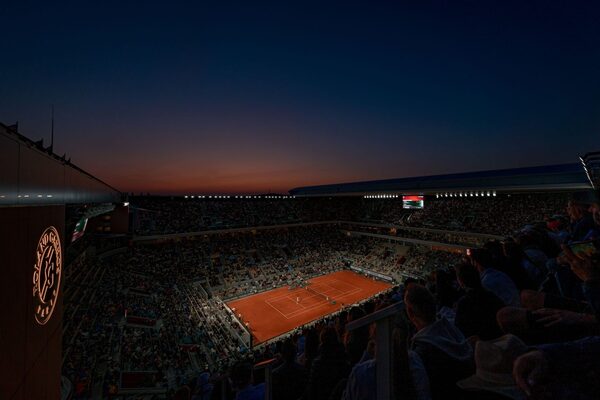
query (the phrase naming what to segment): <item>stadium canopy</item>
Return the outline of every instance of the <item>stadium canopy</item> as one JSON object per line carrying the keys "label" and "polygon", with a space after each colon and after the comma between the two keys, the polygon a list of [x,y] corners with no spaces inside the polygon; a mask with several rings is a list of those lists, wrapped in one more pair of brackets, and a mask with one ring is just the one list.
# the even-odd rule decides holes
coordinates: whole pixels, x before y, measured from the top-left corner
{"label": "stadium canopy", "polygon": [[321,185],[301,187],[290,190],[291,195],[300,197],[321,196],[362,196],[376,194],[442,194],[446,192],[493,191],[509,193],[514,192],[565,191],[582,190],[592,188],[590,181],[581,163],[566,164],[484,171],[404,178]]}
{"label": "stadium canopy", "polygon": [[35,142],[18,133],[16,126],[8,126],[0,123],[0,206],[27,206],[38,205],[112,203],[122,201],[123,197],[121,192],[73,164],[68,160],[53,153],[51,147],[45,148],[42,141]]}

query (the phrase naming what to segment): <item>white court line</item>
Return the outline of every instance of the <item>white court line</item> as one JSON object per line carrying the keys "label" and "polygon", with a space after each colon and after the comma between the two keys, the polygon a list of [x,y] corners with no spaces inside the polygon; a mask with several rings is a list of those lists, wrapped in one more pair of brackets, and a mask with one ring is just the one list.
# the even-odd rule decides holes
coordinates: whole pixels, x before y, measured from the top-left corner
{"label": "white court line", "polygon": [[[329,302],[326,300],[321,300],[321,302],[315,304],[315,305],[308,307],[304,310],[299,310],[291,312],[292,313],[285,314],[287,319],[290,319],[290,317],[295,317],[305,312],[321,306]],[[356,293],[362,290],[360,288],[347,293],[343,294],[345,295],[338,296],[336,300]]]}
{"label": "white court line", "polygon": [[[278,311],[280,315],[281,315],[287,319],[293,318],[315,308],[325,304],[329,301],[324,299],[323,300],[311,306],[307,307],[300,303],[296,303],[295,299],[290,297],[298,291],[302,291],[303,288],[296,288],[289,291],[293,293],[287,293],[281,296],[267,300],[263,300],[270,306]],[[341,294],[335,296],[326,289],[318,292],[329,297],[335,297],[336,300],[359,292],[364,289],[346,282],[333,278],[325,282],[319,282],[312,284],[315,286],[327,286],[331,290],[341,293]],[[303,308],[285,314],[276,307],[271,302],[287,299],[293,303],[302,307]],[[337,282],[353,288],[347,292],[329,285],[330,282]],[[308,299],[317,297],[317,294],[313,294],[309,297],[297,296],[303,299]]]}
{"label": "white court line", "polygon": [[[299,315],[303,314],[305,312],[324,305],[328,303],[325,299],[319,303],[317,303],[310,307],[308,307],[304,310],[299,310],[286,314],[286,318],[288,319],[296,317]],[[357,292],[353,292],[342,296],[339,296],[339,298],[345,297],[352,294],[356,293]]]}
{"label": "white court line", "polygon": [[[277,310],[281,315],[285,317],[287,315],[280,311],[275,305],[271,304],[271,302],[279,301],[280,300],[287,299],[294,304],[301,306],[304,309],[308,308],[299,303],[296,303],[295,299],[294,299],[287,296],[285,297],[278,297],[277,299],[273,300],[274,299],[264,300],[264,301],[273,308]],[[318,297],[315,295],[311,295],[310,297],[306,297],[303,299],[309,299],[314,297]],[[303,310],[295,310],[297,311],[292,311],[292,313],[301,311],[305,311]],[[288,320],[289,318],[286,317]]]}
{"label": "white court line", "polygon": [[[333,282],[333,281],[341,283],[343,285],[349,286],[354,289],[359,289],[359,287],[345,282],[335,278],[331,278],[326,282],[318,282],[310,285],[317,286],[329,286],[329,288],[342,292],[342,294],[346,292],[341,289],[336,288],[331,286],[328,282]],[[285,298],[288,298],[288,296],[293,295],[298,292],[306,292],[306,288],[296,288],[287,290],[291,293],[286,293],[282,295],[276,297],[270,298],[270,301],[274,301]]]}
{"label": "white court line", "polygon": [[[272,300],[263,300],[273,308],[277,310],[281,315],[288,319],[292,318],[305,312],[321,306],[327,303],[327,300],[322,300],[316,303],[311,306],[305,306],[299,303],[296,303],[294,299],[286,296],[286,298],[296,305],[300,305],[304,309],[299,309],[288,313],[284,313],[271,303]],[[310,299],[318,296],[313,294],[309,297],[304,297],[304,299]],[[346,296],[347,295],[356,293],[356,290],[351,292],[347,293],[340,297]],[[285,297],[281,297],[276,300],[281,300]]]}
{"label": "white court line", "polygon": [[272,307],[274,309],[284,317],[284,318],[289,319],[286,315],[282,313],[279,309],[274,306],[267,300],[265,300],[265,303]]}

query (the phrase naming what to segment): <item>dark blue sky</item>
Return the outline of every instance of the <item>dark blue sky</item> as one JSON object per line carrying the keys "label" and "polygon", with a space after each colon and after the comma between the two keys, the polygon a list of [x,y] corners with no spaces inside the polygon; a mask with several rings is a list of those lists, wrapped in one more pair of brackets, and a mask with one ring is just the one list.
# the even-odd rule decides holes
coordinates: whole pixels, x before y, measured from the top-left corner
{"label": "dark blue sky", "polygon": [[22,1],[0,5],[2,20],[0,83],[0,121],[9,124],[19,120],[22,133],[32,138],[49,137],[50,103],[56,104],[56,152],[69,154],[74,162],[124,191],[181,192],[247,192],[280,191],[301,185],[568,162],[575,162],[579,154],[600,148],[600,10],[598,2],[553,1],[387,2],[223,2],[93,2],[62,3]]}

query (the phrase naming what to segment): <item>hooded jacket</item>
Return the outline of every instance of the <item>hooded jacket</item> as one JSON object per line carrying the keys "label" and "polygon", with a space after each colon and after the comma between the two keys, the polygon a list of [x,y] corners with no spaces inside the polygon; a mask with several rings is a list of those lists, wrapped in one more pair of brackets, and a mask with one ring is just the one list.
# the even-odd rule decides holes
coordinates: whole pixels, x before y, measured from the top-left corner
{"label": "hooded jacket", "polygon": [[422,359],[428,375],[433,399],[442,399],[455,398],[458,393],[457,381],[471,375],[474,371],[473,356],[472,348],[458,328],[443,317],[432,324],[422,329],[413,336],[412,343],[412,348]]}

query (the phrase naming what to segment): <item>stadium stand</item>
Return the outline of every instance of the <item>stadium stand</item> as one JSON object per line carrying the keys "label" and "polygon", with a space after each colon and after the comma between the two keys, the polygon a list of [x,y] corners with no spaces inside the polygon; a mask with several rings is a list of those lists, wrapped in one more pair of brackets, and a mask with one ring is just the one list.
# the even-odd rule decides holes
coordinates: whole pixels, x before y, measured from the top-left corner
{"label": "stadium stand", "polygon": [[[390,390],[394,398],[522,398],[531,390],[540,398],[552,398],[557,393],[592,398],[597,388],[597,359],[598,259],[571,254],[569,243],[599,238],[600,207],[592,195],[556,193],[518,194],[476,199],[428,199],[426,209],[407,212],[399,202],[352,198],[328,203],[320,199],[299,199],[242,201],[141,198],[131,206],[169,217],[170,224],[164,229],[157,223],[137,231],[155,236],[135,238],[117,252],[90,251],[104,239],[91,239],[88,248],[68,266],[69,281],[75,282],[66,294],[63,374],[74,384],[76,398],[146,396],[161,398],[228,398],[376,399],[383,389],[377,382],[378,363],[387,364],[377,354],[377,327],[386,314],[393,334],[390,370],[394,371]],[[225,304],[230,301],[350,268],[392,279],[393,289],[310,322],[266,342],[251,346],[246,339],[250,331]],[[503,383],[477,378],[485,368],[498,370]],[[577,356],[588,366],[586,375],[570,373]],[[486,351],[498,353],[503,365],[486,365]],[[247,219],[222,224],[223,215],[249,215]],[[538,382],[528,379],[533,367],[544,368]],[[266,229],[245,229],[258,220]],[[186,231],[190,234],[171,237],[170,233]],[[189,225],[193,220],[209,222]]]}

